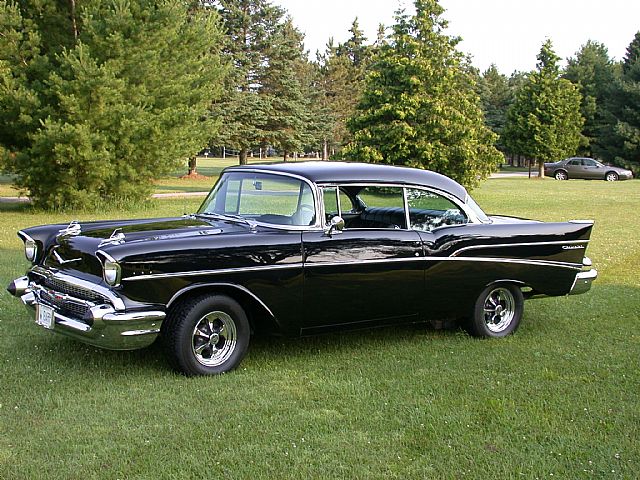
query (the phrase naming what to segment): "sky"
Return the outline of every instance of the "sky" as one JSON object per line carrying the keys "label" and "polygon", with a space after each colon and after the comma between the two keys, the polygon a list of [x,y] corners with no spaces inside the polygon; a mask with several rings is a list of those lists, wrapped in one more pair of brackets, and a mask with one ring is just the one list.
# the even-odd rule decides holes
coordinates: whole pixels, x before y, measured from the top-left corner
{"label": "sky", "polygon": [[[610,56],[620,61],[624,56],[627,48],[640,28],[640,0],[439,0],[445,11],[443,16],[449,23],[448,34],[463,37],[458,49],[472,56],[472,64],[484,72],[493,62],[502,73],[509,75],[515,71],[529,71],[535,68],[536,56],[547,37],[553,42],[555,52],[564,60],[574,55],[589,39],[602,43],[608,48]],[[375,40],[379,24],[392,25],[395,10],[401,7],[411,10],[413,2],[406,0],[272,0],[272,3],[283,6],[293,18],[294,23],[305,35],[305,45],[314,60],[316,50],[324,51],[327,41],[333,36],[335,43],[346,41],[350,35],[348,31],[355,17],[370,42]]]}

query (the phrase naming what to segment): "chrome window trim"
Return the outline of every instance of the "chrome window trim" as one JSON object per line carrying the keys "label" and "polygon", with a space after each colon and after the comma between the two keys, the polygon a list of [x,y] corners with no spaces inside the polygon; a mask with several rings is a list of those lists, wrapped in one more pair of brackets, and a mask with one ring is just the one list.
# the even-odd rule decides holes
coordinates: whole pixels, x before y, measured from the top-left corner
{"label": "chrome window trim", "polygon": [[[470,246],[461,248],[455,251],[451,256],[454,257],[458,256],[461,252],[478,249],[487,249],[499,247],[510,247],[527,246],[550,245],[571,245],[578,244],[589,243],[589,240],[569,240],[567,241],[555,241],[533,242],[523,242],[503,244],[479,245]],[[583,247],[586,248],[586,245]]]}
{"label": "chrome window trim", "polygon": [[[404,189],[404,195],[406,198],[406,189],[411,189],[427,191],[446,198],[460,208],[464,213],[469,221],[465,224],[459,225],[480,224],[484,224],[477,217],[474,212],[467,208],[467,205],[457,197],[437,188],[401,183],[368,183],[364,182],[344,183],[327,182],[318,184],[318,188],[347,186],[366,187],[374,186],[381,187],[392,187]],[[407,228],[401,229],[409,231],[424,232],[421,230],[414,230],[409,227],[409,215],[408,202],[405,202],[404,207],[407,220]],[[431,233],[439,229],[451,227],[455,225],[443,225],[445,226],[437,227],[430,231],[424,233]],[[387,230],[385,229],[376,229],[353,228],[344,230]]]}
{"label": "chrome window trim", "polygon": [[[305,177],[299,175],[286,172],[279,172],[254,168],[245,168],[229,167],[222,172],[220,179],[222,179],[224,173],[258,173],[268,175],[281,176],[293,178],[304,182],[310,186],[314,199],[315,205],[316,219],[314,225],[306,226],[285,225],[275,224],[250,220],[257,225],[265,227],[291,231],[317,231],[323,229],[322,217],[317,214],[322,213],[324,209],[319,202],[320,196],[317,185]],[[209,198],[210,191],[205,200]]]}
{"label": "chrome window trim", "polygon": [[64,282],[86,289],[91,290],[102,296],[111,303],[116,310],[125,310],[125,305],[122,299],[114,293],[111,289],[99,284],[74,277],[70,275],[59,272],[53,272],[40,266],[36,266],[30,271],[42,277],[53,277]]}

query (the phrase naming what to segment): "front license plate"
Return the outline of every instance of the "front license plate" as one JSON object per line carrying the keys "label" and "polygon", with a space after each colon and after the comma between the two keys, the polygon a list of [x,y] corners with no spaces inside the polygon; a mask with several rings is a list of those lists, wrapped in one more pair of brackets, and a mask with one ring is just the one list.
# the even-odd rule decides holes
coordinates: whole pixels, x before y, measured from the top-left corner
{"label": "front license plate", "polygon": [[36,313],[36,324],[40,325],[48,329],[52,329],[54,326],[54,309],[45,305],[37,304]]}

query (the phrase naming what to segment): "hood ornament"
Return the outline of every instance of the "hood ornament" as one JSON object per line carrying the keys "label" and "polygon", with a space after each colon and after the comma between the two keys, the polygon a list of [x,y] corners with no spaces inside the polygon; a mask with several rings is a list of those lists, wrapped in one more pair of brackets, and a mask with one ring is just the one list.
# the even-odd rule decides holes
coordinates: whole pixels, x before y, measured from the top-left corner
{"label": "hood ornament", "polygon": [[116,228],[112,233],[110,237],[101,241],[98,247],[100,248],[105,245],[117,245],[121,244],[125,242],[125,235],[122,231],[122,228]]}
{"label": "hood ornament", "polygon": [[76,236],[80,234],[81,232],[81,226],[78,222],[77,220],[72,220],[67,227],[58,231],[59,235],[69,235]]}

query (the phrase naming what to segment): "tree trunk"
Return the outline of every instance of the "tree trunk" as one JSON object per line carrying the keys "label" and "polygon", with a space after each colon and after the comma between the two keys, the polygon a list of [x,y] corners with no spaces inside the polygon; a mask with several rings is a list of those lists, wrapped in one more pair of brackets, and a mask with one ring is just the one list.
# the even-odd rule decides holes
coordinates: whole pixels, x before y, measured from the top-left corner
{"label": "tree trunk", "polygon": [[247,156],[248,152],[246,148],[244,148],[239,151],[239,164],[242,165],[247,165]]}
{"label": "tree trunk", "polygon": [[70,15],[72,24],[72,31],[74,38],[76,42],[78,38],[78,32],[76,16],[76,0],[69,0],[70,11]]}
{"label": "tree trunk", "polygon": [[188,176],[192,176],[197,175],[197,158],[194,156],[189,158],[188,163]]}
{"label": "tree trunk", "polygon": [[538,177],[539,179],[543,179],[544,177],[544,161],[543,159],[539,159],[538,162]]}
{"label": "tree trunk", "polygon": [[326,161],[327,159],[328,161],[328,142],[326,138],[325,140],[324,138],[323,143],[322,160]]}
{"label": "tree trunk", "polygon": [[283,161],[286,162],[288,161],[289,152],[285,150],[283,154]]}

